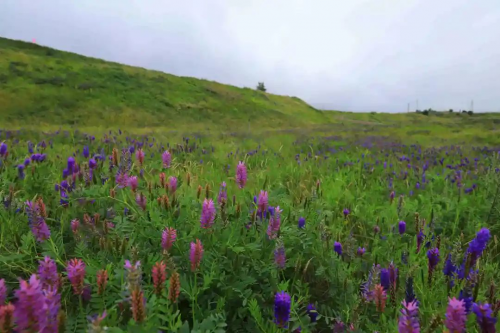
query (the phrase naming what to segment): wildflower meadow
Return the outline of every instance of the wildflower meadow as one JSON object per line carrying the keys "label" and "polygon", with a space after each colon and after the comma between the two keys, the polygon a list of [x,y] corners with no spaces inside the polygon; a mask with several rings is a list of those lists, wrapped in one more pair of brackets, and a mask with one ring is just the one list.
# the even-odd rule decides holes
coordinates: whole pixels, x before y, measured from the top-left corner
{"label": "wildflower meadow", "polygon": [[165,134],[133,134],[118,129],[94,134],[75,131],[0,131],[0,332],[373,332],[497,332],[500,303],[500,253],[498,242],[500,227],[500,147],[468,144],[416,144],[381,136],[348,138],[316,132],[301,135],[281,132],[260,136],[210,135],[169,136]]}

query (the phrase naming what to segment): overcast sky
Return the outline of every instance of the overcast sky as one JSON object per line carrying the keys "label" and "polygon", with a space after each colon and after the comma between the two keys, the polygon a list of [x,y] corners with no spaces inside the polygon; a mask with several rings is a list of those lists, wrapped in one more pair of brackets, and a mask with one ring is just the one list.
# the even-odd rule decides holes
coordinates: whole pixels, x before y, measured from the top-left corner
{"label": "overcast sky", "polygon": [[342,110],[399,112],[406,111],[408,101],[413,109],[418,98],[420,108],[449,109],[468,109],[473,98],[475,111],[500,111],[500,0],[207,0],[0,0],[0,36],[29,41],[35,39],[39,44],[86,55],[186,76],[192,76],[240,86],[254,87],[258,81],[264,81],[270,93],[298,96],[313,105]]}

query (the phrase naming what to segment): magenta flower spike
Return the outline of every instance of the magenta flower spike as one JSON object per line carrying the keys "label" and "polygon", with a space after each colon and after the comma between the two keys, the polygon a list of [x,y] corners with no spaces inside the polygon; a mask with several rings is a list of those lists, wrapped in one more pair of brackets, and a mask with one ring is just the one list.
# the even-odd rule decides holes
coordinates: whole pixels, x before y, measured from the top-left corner
{"label": "magenta flower spike", "polygon": [[22,332],[41,332],[47,325],[48,318],[47,315],[47,307],[46,298],[42,289],[42,285],[35,274],[33,274],[28,281],[20,279],[20,288],[14,292],[18,302],[15,303],[14,316],[17,327],[17,331]]}
{"label": "magenta flower spike", "polygon": [[245,165],[244,162],[240,161],[237,166],[236,175],[236,182],[238,185],[240,189],[244,188],[246,184],[247,180],[247,170]]}
{"label": "magenta flower spike", "polygon": [[162,233],[162,238],[161,242],[163,250],[169,251],[173,245],[176,240],[177,236],[177,231],[173,228],[167,227]]}
{"label": "magenta flower spike", "polygon": [[445,327],[450,331],[448,332],[457,333],[461,333],[465,332],[465,327],[467,318],[466,317],[466,313],[465,304],[463,300],[459,300],[455,298],[449,298],[449,301],[446,313]]}
{"label": "magenta flower spike", "polygon": [[203,203],[202,212],[200,221],[202,229],[207,229],[211,228],[214,222],[216,212],[215,207],[213,200],[209,199],[205,199]]}
{"label": "magenta flower spike", "polygon": [[170,153],[167,149],[164,153],[163,151],[162,157],[163,167],[166,168],[170,168],[172,158]]}

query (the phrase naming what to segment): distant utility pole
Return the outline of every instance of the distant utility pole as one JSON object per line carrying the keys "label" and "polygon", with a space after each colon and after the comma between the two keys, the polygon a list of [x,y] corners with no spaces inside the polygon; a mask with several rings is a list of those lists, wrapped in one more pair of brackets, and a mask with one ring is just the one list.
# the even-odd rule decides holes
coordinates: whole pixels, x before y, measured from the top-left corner
{"label": "distant utility pole", "polygon": [[407,113],[411,112],[410,111],[410,103],[408,103],[407,109]]}

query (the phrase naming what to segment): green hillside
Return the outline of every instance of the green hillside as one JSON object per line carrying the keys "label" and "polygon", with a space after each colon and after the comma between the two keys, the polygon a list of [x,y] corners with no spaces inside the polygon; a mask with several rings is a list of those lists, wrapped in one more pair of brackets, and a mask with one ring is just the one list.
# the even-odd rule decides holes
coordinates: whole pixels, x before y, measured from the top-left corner
{"label": "green hillside", "polygon": [[478,114],[473,115],[443,112],[426,115],[413,113],[392,114],[382,113],[364,113],[317,110],[298,98],[270,94],[247,88],[240,88],[215,82],[188,77],[180,77],[160,72],[120,64],[61,51],[29,43],[0,38],[0,128],[31,128],[37,130],[46,130],[57,128],[86,128],[93,131],[119,127],[139,132],[157,132],[174,131],[183,132],[213,130],[217,132],[243,132],[258,136],[264,131],[287,130],[322,132],[353,138],[371,136],[385,136],[395,140],[419,142],[434,144],[438,141],[448,142],[500,144],[500,113]]}
{"label": "green hillside", "polygon": [[326,115],[310,106],[298,98],[273,95],[252,89],[235,87],[189,77],[182,77],[82,56],[29,43],[0,38],[0,113],[3,123],[18,126],[25,126],[30,124],[57,125],[116,126],[183,128],[222,128],[226,129],[247,127],[249,123],[260,128],[295,127],[329,122]]}

